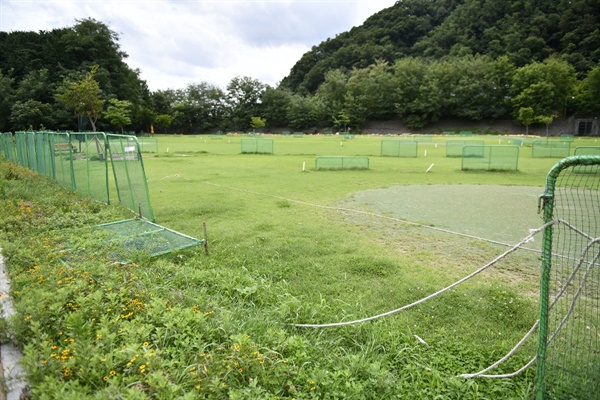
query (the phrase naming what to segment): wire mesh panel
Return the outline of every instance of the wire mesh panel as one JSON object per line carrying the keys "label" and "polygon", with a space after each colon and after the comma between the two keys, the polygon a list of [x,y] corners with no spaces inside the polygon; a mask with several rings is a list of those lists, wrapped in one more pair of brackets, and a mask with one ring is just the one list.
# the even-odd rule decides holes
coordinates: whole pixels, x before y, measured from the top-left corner
{"label": "wire mesh panel", "polygon": [[26,132],[19,131],[15,132],[16,154],[16,158],[17,158],[16,162],[20,165],[24,167],[29,167],[29,157],[28,144]]}
{"label": "wire mesh panel", "polygon": [[317,157],[315,160],[315,170],[356,170],[369,169],[369,158],[362,156],[331,156],[327,157]]}
{"label": "wire mesh panel", "polygon": [[26,150],[28,154],[27,157],[27,165],[23,165],[33,170],[38,172],[36,148],[35,141],[35,133],[29,131],[25,133],[26,139]]}
{"label": "wire mesh panel", "polygon": [[461,166],[461,170],[518,170],[519,146],[464,146]]}
{"label": "wire mesh panel", "polygon": [[409,142],[397,140],[382,140],[381,145],[381,156],[405,157],[408,158],[416,158],[418,153],[418,142]]}
{"label": "wire mesh panel", "polygon": [[7,161],[17,162],[16,147],[16,143],[12,133],[4,133],[0,136],[0,140],[2,144],[3,155]]}
{"label": "wire mesh panel", "polygon": [[272,139],[265,139],[245,138],[241,138],[241,153],[248,154],[273,154],[274,150],[274,145]]}
{"label": "wire mesh panel", "polygon": [[574,155],[600,155],[600,146],[577,146],[574,151]]}
{"label": "wire mesh panel", "polygon": [[47,134],[52,162],[54,178],[59,184],[70,189],[74,189],[73,160],[73,151],[68,133],[62,133],[52,132]]}
{"label": "wire mesh panel", "polygon": [[477,145],[482,146],[486,143],[482,140],[448,140],[446,143],[446,157],[463,157],[462,148],[467,145]]}
{"label": "wire mesh panel", "polygon": [[105,134],[101,132],[82,132],[70,134],[70,145],[73,150],[72,164],[73,176],[73,189],[78,193],[88,196],[105,203],[110,204],[110,197],[108,187],[108,168],[107,159],[105,155]]}
{"label": "wire mesh panel", "polygon": [[132,136],[110,134],[106,136],[106,141],[117,190],[119,201],[122,205],[149,220],[154,222],[154,216],[150,201],[148,187],[140,149],[137,138]]}
{"label": "wire mesh panel", "polygon": [[51,153],[51,149],[48,134],[45,132],[37,132],[35,135],[35,143],[37,162],[37,172],[41,174],[50,178],[54,178],[53,156]]}
{"label": "wire mesh panel", "polygon": [[172,230],[143,219],[128,219],[79,229],[65,236],[66,240],[61,251],[61,259],[69,265],[85,262],[91,258],[107,263],[129,262],[137,256],[156,256],[197,245],[205,243],[205,240],[200,240]]}
{"label": "wire mesh panel", "polygon": [[139,139],[138,140],[138,144],[139,142],[141,152],[158,153],[158,138],[143,137]]}
{"label": "wire mesh panel", "polygon": [[570,142],[549,142],[532,142],[532,158],[564,158],[570,156]]}
{"label": "wire mesh panel", "polygon": [[[572,156],[562,160],[552,168],[548,175],[545,192],[542,197],[545,223],[553,223],[544,230],[542,261],[542,272],[540,296],[540,319],[536,381],[536,399],[600,399],[600,391],[600,156]],[[582,168],[588,172],[583,174],[574,171]]]}

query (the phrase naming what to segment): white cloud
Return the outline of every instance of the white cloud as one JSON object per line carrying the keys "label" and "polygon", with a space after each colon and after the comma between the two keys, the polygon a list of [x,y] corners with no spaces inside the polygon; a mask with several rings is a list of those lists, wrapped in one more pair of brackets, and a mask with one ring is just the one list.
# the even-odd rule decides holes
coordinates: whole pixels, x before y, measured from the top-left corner
{"label": "white cloud", "polygon": [[286,75],[303,54],[322,41],[361,24],[371,15],[394,4],[395,0],[269,0],[26,0],[0,0],[0,31],[40,31],[73,26],[77,19],[93,18],[106,24],[119,35],[120,48],[129,55],[127,62],[131,67],[138,69],[151,90],[184,88],[187,84],[204,81],[223,87],[235,76],[248,76],[274,86]]}

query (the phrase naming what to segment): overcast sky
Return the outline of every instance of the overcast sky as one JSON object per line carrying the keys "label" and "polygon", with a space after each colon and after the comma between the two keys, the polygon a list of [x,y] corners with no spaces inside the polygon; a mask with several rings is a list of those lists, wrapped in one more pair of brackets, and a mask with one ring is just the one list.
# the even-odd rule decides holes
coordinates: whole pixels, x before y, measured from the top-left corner
{"label": "overcast sky", "polygon": [[248,76],[275,87],[287,74],[293,66],[311,47],[363,23],[371,15],[394,4],[396,0],[273,0],[269,1],[249,0],[0,0],[0,31],[41,31],[74,26],[77,19],[93,18],[106,24],[119,35],[120,48],[130,56],[125,61],[133,68],[138,68],[151,90],[183,88],[191,83],[207,82],[224,88],[234,76]]}

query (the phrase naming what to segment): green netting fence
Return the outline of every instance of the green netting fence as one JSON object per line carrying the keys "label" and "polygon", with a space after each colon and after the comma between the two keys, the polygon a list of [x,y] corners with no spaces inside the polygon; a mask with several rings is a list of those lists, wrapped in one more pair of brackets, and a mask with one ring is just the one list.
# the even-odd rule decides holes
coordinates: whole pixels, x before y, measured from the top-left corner
{"label": "green netting fence", "polygon": [[574,151],[574,155],[600,155],[600,146],[577,146]]}
{"label": "green netting fence", "polygon": [[323,157],[317,157],[315,160],[315,170],[362,170],[369,169],[369,158],[364,156],[327,156]]}
{"label": "green netting fence", "polygon": [[[540,298],[540,317],[536,379],[536,399],[600,399],[600,173],[600,155],[582,155],[565,158],[555,165],[548,174],[545,192],[542,196],[544,221],[550,225],[544,230]],[[586,173],[578,173],[575,169],[585,169]]]}
{"label": "green netting fence", "polygon": [[105,149],[106,135],[102,132],[81,132],[69,135],[72,152],[71,162],[73,174],[73,190],[80,194],[91,197],[99,201],[110,204],[109,181],[108,160],[105,154]]}
{"label": "green netting fence", "polygon": [[482,140],[448,140],[446,143],[446,157],[463,157],[463,152],[462,148],[467,145],[478,145],[482,146],[486,143]]}
{"label": "green netting fence", "polygon": [[53,179],[62,185],[78,193],[108,204],[111,202],[109,179],[109,170],[111,170],[114,181],[114,187],[120,203],[150,221],[155,221],[149,197],[149,193],[139,144],[135,136],[108,134],[100,132],[63,133],[55,132],[15,132],[14,135],[3,133],[0,138],[5,158]]}
{"label": "green netting fence", "polygon": [[142,218],[113,222],[68,233],[64,244],[65,256],[61,258],[66,263],[83,262],[92,256],[96,260],[104,260],[109,263],[130,261],[137,254],[153,256],[203,243],[207,252],[206,232],[204,240],[199,240],[153,223],[154,218],[139,143],[136,136],[112,134],[105,134],[100,132],[64,133],[54,132],[17,132],[13,135],[9,133],[0,133],[0,154],[7,160],[33,169],[42,174],[54,179],[63,186],[106,203],[110,202],[109,179],[109,169],[111,170],[116,192],[120,203],[133,211]]}
{"label": "green netting fence", "polygon": [[519,146],[470,146],[463,146],[463,154],[461,166],[461,170],[518,170],[519,150]]}
{"label": "green netting fence", "polygon": [[74,187],[73,156],[73,150],[69,133],[47,133],[49,143],[53,172],[53,178],[60,184],[65,187],[70,188]]}
{"label": "green netting fence", "polygon": [[179,250],[200,244],[206,244],[205,240],[197,239],[169,229],[144,219],[128,219],[94,226],[81,228],[67,232],[60,254],[62,261],[69,265],[80,264],[92,258],[95,262],[99,261],[108,265],[118,262],[130,262],[138,256],[156,256],[168,253],[175,250]]}
{"label": "green netting fence", "polygon": [[273,139],[266,139],[260,138],[256,139],[252,138],[244,138],[240,140],[241,146],[241,153],[246,154],[274,154],[274,148]]}
{"label": "green netting fence", "polygon": [[[138,142],[140,147],[140,151],[146,153],[158,153],[158,140],[157,138],[147,137],[142,137],[138,139]],[[218,136],[218,137],[222,139],[222,136]],[[211,139],[213,138],[212,136]]]}
{"label": "green netting fence", "polygon": [[137,213],[150,221],[154,221],[154,216],[150,201],[148,188],[141,152],[140,146],[136,137],[121,135],[108,134],[106,137],[106,145],[108,152],[113,173],[119,201],[122,205]]}
{"label": "green netting fence", "polygon": [[570,156],[570,142],[558,141],[536,141],[532,143],[532,158],[564,158]]}
{"label": "green netting fence", "polygon": [[418,142],[410,142],[398,140],[382,140],[381,145],[381,156],[403,157],[410,158],[416,158],[418,154]]}

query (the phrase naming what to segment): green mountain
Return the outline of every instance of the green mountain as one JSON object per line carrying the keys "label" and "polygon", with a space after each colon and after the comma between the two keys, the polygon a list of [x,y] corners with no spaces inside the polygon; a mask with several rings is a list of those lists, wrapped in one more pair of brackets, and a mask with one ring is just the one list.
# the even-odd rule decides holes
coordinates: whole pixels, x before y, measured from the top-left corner
{"label": "green mountain", "polygon": [[484,55],[494,58],[505,56],[518,67],[536,61],[541,61],[556,53],[571,64],[582,77],[600,61],[600,0],[398,0],[396,4],[372,16],[363,24],[315,46],[294,65],[289,75],[282,80],[281,87],[302,94],[315,93],[320,84],[324,82],[325,72],[335,69],[346,71],[356,68],[365,68],[379,60],[392,62],[405,57],[421,57],[427,59],[439,60],[451,56]]}

